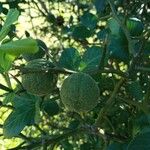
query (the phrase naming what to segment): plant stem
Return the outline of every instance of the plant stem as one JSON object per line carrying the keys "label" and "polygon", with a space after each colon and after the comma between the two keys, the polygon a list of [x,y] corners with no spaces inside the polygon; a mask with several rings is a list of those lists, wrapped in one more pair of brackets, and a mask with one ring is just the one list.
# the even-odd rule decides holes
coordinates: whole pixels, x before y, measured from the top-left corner
{"label": "plant stem", "polygon": [[99,126],[103,119],[111,108],[112,106],[113,108],[114,101],[117,95],[117,94],[125,80],[126,79],[122,78],[120,80],[116,85],[113,92],[112,93],[110,97],[107,101],[105,105],[100,111],[98,115],[98,117],[95,123],[96,126]]}

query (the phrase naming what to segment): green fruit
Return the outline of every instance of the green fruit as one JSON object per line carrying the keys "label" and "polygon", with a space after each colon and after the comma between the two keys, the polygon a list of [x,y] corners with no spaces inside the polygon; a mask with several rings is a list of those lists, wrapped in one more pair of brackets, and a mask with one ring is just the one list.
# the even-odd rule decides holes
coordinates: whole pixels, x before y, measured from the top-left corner
{"label": "green fruit", "polygon": [[42,41],[38,39],[37,40],[37,41],[39,48],[38,52],[34,54],[23,54],[23,58],[27,61],[31,61],[32,60],[41,58],[45,55],[45,51],[49,50],[48,49],[45,43]]}
{"label": "green fruit", "polygon": [[28,62],[28,63],[25,67],[25,69],[28,69],[32,71],[31,73],[27,73],[22,75],[22,83],[24,88],[30,93],[35,95],[42,96],[47,95],[51,93],[55,87],[57,79],[56,75],[52,74],[50,71],[40,70],[42,69],[46,69],[47,67],[52,68],[54,67],[52,63],[50,61],[42,59],[35,59],[35,60]]}
{"label": "green fruit", "polygon": [[142,33],[144,28],[143,24],[139,19],[135,18],[129,18],[126,22],[127,29],[129,30],[131,36],[136,37],[136,36],[140,36]]}
{"label": "green fruit", "polygon": [[61,88],[60,94],[62,102],[66,108],[67,108],[71,111],[74,111],[79,113],[86,112],[93,109],[98,103],[99,93],[100,93],[97,84],[93,78],[88,75],[84,73],[75,73],[71,75],[66,79],[65,80]]}

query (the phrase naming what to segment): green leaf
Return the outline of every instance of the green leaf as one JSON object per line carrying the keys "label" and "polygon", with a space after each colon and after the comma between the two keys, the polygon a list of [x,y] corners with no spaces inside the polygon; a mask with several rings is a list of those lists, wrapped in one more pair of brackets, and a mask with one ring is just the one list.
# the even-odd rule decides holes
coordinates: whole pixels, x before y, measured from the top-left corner
{"label": "green leaf", "polygon": [[150,41],[149,41],[145,43],[144,48],[144,55],[146,56],[150,56]]}
{"label": "green leaf", "polygon": [[27,38],[27,39],[18,40],[9,42],[1,45],[0,47],[0,51],[14,55],[16,55],[28,53],[36,53],[39,49],[37,42],[37,41],[31,38]]}
{"label": "green leaf", "polygon": [[118,36],[110,35],[109,40],[109,42],[107,46],[108,51],[110,59],[111,58],[113,58],[119,60],[117,61],[121,61],[128,62],[129,61],[129,57],[128,46],[126,40],[125,41],[119,37]]}
{"label": "green leaf", "polygon": [[128,20],[127,18],[126,24],[127,28],[129,31],[131,36],[140,36],[142,33],[144,29],[144,26],[142,22],[140,22],[142,21],[137,18],[129,18]]}
{"label": "green leaf", "polygon": [[122,143],[115,142],[111,143],[108,147],[107,150],[126,150],[127,148],[127,144],[126,143]]}
{"label": "green leaf", "polygon": [[6,36],[10,30],[12,28],[10,28],[12,24],[18,20],[19,15],[19,11],[16,9],[10,9],[7,15],[6,20],[0,32],[0,41],[2,41]]}
{"label": "green leaf", "polygon": [[101,12],[104,11],[106,4],[106,0],[94,0],[94,4],[96,8],[97,12]]}
{"label": "green leaf", "polygon": [[82,40],[83,39],[89,38],[92,34],[91,30],[87,29],[85,26],[81,25],[77,26],[73,29],[73,30],[72,34],[73,38]]}
{"label": "green leaf", "polygon": [[16,56],[9,54],[4,53],[6,52],[0,51],[0,72],[2,73],[3,72],[7,72],[10,68],[12,64],[13,61],[15,60]]}
{"label": "green leaf", "polygon": [[134,82],[129,82],[127,86],[127,90],[131,96],[137,100],[138,100],[138,101],[143,99],[143,94],[142,89],[140,85],[140,82],[138,81],[132,81]]}
{"label": "green leaf", "polygon": [[[3,130],[4,136],[7,138],[11,138],[18,135],[24,128],[27,125],[31,125],[35,123],[36,122],[36,118],[37,114],[36,114],[38,110],[37,109],[36,102],[42,100],[39,97],[27,94],[27,93],[22,94],[24,95],[18,96],[17,96],[14,98],[13,105],[15,108],[5,121],[4,123]],[[38,114],[39,116],[39,113]]]}
{"label": "green leaf", "polygon": [[97,17],[93,14],[88,12],[86,12],[81,16],[81,20],[80,18],[82,24],[86,27],[90,29],[94,29],[96,26],[98,21]]}
{"label": "green leaf", "polygon": [[92,144],[88,142],[84,143],[80,145],[80,150],[91,150],[92,148]]}
{"label": "green leaf", "polygon": [[103,49],[101,47],[95,46],[91,46],[93,47],[88,48],[85,52],[82,58],[82,60],[80,64],[80,71],[86,71],[84,72],[89,71],[97,70],[99,66],[102,54]]}
{"label": "green leaf", "polygon": [[[118,22],[117,23],[116,19],[112,18],[110,18],[107,23],[108,27],[109,28],[112,35],[116,36],[121,39],[125,41],[126,39],[126,37]],[[118,16],[121,21],[123,22],[124,20],[123,16],[119,15],[121,16]]]}
{"label": "green leaf", "polygon": [[44,100],[43,105],[42,104],[43,109],[49,116],[53,116],[58,114],[60,110],[59,106],[56,101],[49,99],[48,100]]}
{"label": "green leaf", "polygon": [[108,20],[107,24],[111,32],[111,34],[115,35],[119,35],[120,31],[120,26],[117,21],[113,18],[112,18]]}
{"label": "green leaf", "polygon": [[38,44],[39,49],[38,52],[37,52],[33,54],[24,54],[23,57],[26,61],[29,61],[40,58],[43,58],[45,54],[45,52],[48,52],[48,49],[46,45],[42,40],[38,39],[36,39]]}
{"label": "green leaf", "polygon": [[15,93],[13,92],[6,94],[5,99],[4,97],[3,103],[4,105],[10,102],[12,102],[15,96]]}
{"label": "green leaf", "polygon": [[107,28],[105,29],[100,30],[97,34],[97,38],[101,40],[105,40],[108,34],[109,34],[109,30]]}
{"label": "green leaf", "polygon": [[70,144],[68,140],[63,140],[61,143],[61,147],[65,150],[73,150],[74,149],[72,144]]}
{"label": "green leaf", "polygon": [[[149,129],[150,126],[150,114],[145,114],[142,112],[143,113],[138,113],[134,119],[133,117],[133,126],[135,130],[132,131],[136,131],[132,133],[134,134],[132,135],[138,134],[136,132],[139,131],[137,132],[144,133],[146,128],[146,131],[148,126],[149,130],[150,132],[150,128]],[[137,129],[139,130],[136,130]]]}
{"label": "green leaf", "polygon": [[68,128],[72,129],[76,129],[79,125],[80,124],[79,120],[74,120],[70,122]]}
{"label": "green leaf", "polygon": [[78,69],[80,62],[81,58],[79,52],[74,48],[66,48],[62,53],[58,63],[58,66],[61,67],[72,70],[78,70]]}
{"label": "green leaf", "polygon": [[150,141],[149,143],[150,136],[150,132],[145,132],[145,133],[137,135],[130,143],[128,146],[127,150],[150,150]]}

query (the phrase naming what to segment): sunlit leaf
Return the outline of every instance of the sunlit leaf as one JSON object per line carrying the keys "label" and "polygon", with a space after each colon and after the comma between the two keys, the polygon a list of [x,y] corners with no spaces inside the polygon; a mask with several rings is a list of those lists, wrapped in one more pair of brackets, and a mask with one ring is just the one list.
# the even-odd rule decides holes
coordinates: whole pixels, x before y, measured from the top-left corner
{"label": "sunlit leaf", "polygon": [[0,47],[0,51],[14,55],[16,55],[28,53],[36,53],[39,49],[37,42],[37,41],[31,38],[27,38],[27,39],[18,40],[9,42],[1,45]]}
{"label": "sunlit leaf", "polygon": [[24,94],[20,96],[17,96],[14,98],[13,105],[15,108],[4,122],[3,133],[6,138],[11,138],[18,135],[24,128],[27,125],[31,125],[37,122],[37,115],[39,115],[39,108],[35,105],[37,105],[37,101],[40,101],[39,97],[27,94]]}
{"label": "sunlit leaf", "polygon": [[11,29],[11,25],[18,20],[19,15],[19,11],[16,9],[10,9],[7,15],[6,19],[2,28],[0,32],[0,41],[2,41],[6,36],[10,30]]}

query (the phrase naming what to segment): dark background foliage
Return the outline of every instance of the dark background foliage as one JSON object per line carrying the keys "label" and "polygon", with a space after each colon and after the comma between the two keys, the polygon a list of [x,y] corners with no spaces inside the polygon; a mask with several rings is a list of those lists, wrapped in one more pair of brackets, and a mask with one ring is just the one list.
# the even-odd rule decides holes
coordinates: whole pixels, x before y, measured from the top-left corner
{"label": "dark background foliage", "polygon": [[[12,24],[8,35],[1,43],[6,43],[15,39],[19,39],[30,37],[42,40],[46,44],[44,58],[51,59],[56,67],[50,70],[55,74],[58,74],[58,80],[53,92],[49,95],[44,97],[34,96],[28,93],[22,88],[22,84],[20,78],[21,74],[26,72],[23,67],[26,63],[25,55],[20,55],[10,62],[1,53],[0,60],[0,72],[7,84],[4,84],[0,78],[0,88],[3,92],[0,96],[1,127],[2,131],[0,136],[2,140],[9,138],[12,143],[14,139],[20,139],[15,147],[9,146],[5,149],[34,149],[53,150],[57,149],[72,150],[135,150],[150,150],[149,140],[150,136],[150,108],[149,110],[150,100],[150,42],[150,0],[52,0],[7,0],[0,2],[0,17],[1,21],[0,28],[3,26],[6,16],[10,9],[18,9],[21,16],[27,19],[24,33],[21,35],[17,24]],[[80,71],[88,74],[99,84],[100,92],[99,103],[95,108],[82,116],[77,113],[66,110],[61,101],[59,93],[62,83],[66,77],[71,74]],[[137,24],[132,23],[133,19]]]}

